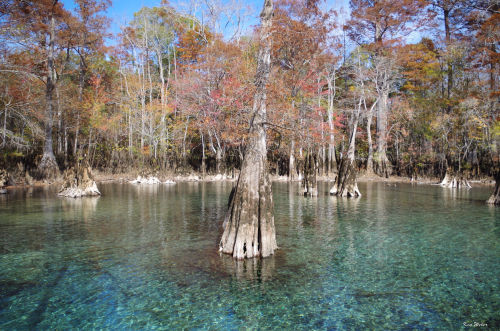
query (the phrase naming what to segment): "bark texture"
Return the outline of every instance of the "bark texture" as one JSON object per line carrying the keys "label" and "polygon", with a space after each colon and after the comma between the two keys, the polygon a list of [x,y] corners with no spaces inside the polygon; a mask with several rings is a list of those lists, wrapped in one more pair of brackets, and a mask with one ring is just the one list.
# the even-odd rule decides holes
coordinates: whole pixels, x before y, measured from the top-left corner
{"label": "bark texture", "polygon": [[6,191],[5,186],[7,186],[9,177],[7,171],[3,169],[0,169],[0,194],[5,194],[7,193],[7,189]]}
{"label": "bark texture", "polygon": [[62,186],[58,194],[60,196],[75,198],[86,196],[99,196],[100,193],[93,178],[90,166],[86,162],[83,164],[78,164],[73,168],[66,170],[64,174],[64,181]]}
{"label": "bark texture", "polygon": [[53,96],[55,88],[56,79],[56,75],[54,62],[55,34],[55,19],[52,14],[50,21],[51,26],[50,27],[47,63],[46,96],[45,94],[46,102],[46,119],[44,131],[45,131],[45,139],[43,156],[38,166],[38,177],[45,179],[53,179],[59,174],[59,170],[53,151],[52,142],[53,144],[52,133],[53,119],[54,103]]}
{"label": "bark texture", "polygon": [[330,191],[330,194],[339,196],[344,197],[361,197],[361,194],[359,190],[357,185],[356,172],[354,161],[349,158],[344,158],[341,162],[339,172],[334,185]]}
{"label": "bark texture", "polygon": [[317,183],[317,170],[316,161],[314,155],[309,151],[304,161],[304,177],[302,183],[303,184],[304,196],[318,196]]}
{"label": "bark texture", "polygon": [[336,74],[334,68],[331,73],[327,75],[328,91],[328,114],[329,136],[328,149],[327,174],[329,177],[334,175],[338,172],[337,165],[335,146],[335,139],[334,132],[335,128],[334,121],[334,102],[336,94]]}
{"label": "bark texture", "polygon": [[296,179],[298,176],[296,169],[296,165],[294,153],[295,147],[295,141],[293,140],[292,139],[291,143],[289,161],[289,180],[292,181],[296,180]]}
{"label": "bark texture", "polygon": [[260,46],[258,57],[257,71],[255,79],[256,89],[253,107],[253,116],[250,126],[249,139],[240,174],[236,185],[230,197],[229,208],[224,224],[224,231],[220,243],[219,250],[224,253],[231,254],[234,258],[239,259],[258,257],[266,257],[272,255],[277,248],[274,221],[271,184],[267,162],[266,131],[266,87],[270,70],[270,56],[271,40],[270,36],[273,12],[273,5],[272,0],[265,0],[261,16]]}
{"label": "bark texture", "polygon": [[496,206],[500,205],[500,170],[498,170],[496,176],[496,181],[495,190],[491,197],[488,199],[487,203],[489,204],[498,205]]}
{"label": "bark texture", "polygon": [[471,188],[470,184],[462,173],[458,173],[454,172],[451,168],[448,168],[447,170],[444,178],[440,184],[441,186],[451,188]]}
{"label": "bark texture", "polygon": [[380,176],[388,178],[391,174],[392,168],[387,156],[387,124],[388,102],[388,96],[385,91],[384,91],[380,97],[380,101],[378,102],[377,115],[377,150],[373,162],[373,167],[376,174]]}
{"label": "bark texture", "polygon": [[368,153],[366,169],[366,175],[370,175],[374,173],[373,168],[373,145],[371,133],[371,127],[373,115],[372,113],[372,109],[371,108],[367,116],[367,129],[366,127],[367,133]]}
{"label": "bark texture", "polygon": [[357,185],[355,158],[355,145],[356,135],[359,119],[361,104],[361,100],[354,114],[352,128],[350,137],[349,146],[346,157],[342,158],[340,165],[338,174],[333,187],[330,191],[330,195],[335,195],[343,197],[362,197]]}

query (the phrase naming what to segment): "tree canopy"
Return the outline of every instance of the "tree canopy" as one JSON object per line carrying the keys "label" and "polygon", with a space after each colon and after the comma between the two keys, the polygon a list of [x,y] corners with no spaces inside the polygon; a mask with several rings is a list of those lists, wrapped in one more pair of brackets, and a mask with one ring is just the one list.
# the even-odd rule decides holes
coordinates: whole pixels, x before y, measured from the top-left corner
{"label": "tree canopy", "polygon": [[[30,1],[8,0],[0,4],[0,141],[3,167],[11,167],[20,162],[43,178],[74,164],[79,158],[86,158],[92,167],[115,172],[145,169],[176,172],[227,173],[240,168],[246,146],[255,90],[254,77],[259,46],[259,27],[245,36],[225,36],[221,34],[235,8],[201,5],[185,10],[164,2],[156,7],[143,7],[114,37],[110,32],[106,10],[111,4],[111,0],[77,0],[74,11],[69,11],[57,0]],[[373,170],[380,175],[443,177],[449,171],[469,178],[494,175],[498,162],[498,132],[500,9],[497,1],[459,0],[349,1],[351,15],[343,18],[321,1],[277,0],[271,34],[271,70],[267,86],[268,114],[267,123],[268,157],[271,173],[295,178],[308,172],[333,177],[341,161],[352,151],[353,167],[359,171]],[[115,44],[106,44],[108,38],[115,38]]]}

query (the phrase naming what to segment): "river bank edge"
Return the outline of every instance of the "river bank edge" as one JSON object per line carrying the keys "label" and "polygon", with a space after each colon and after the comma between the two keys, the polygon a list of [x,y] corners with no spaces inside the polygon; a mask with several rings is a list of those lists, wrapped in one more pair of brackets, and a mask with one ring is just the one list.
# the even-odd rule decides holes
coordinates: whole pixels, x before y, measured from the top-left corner
{"label": "river bank edge", "polygon": [[[223,181],[234,182],[238,179],[238,173],[230,174],[207,174],[204,176],[200,173],[194,172],[186,174],[165,173],[151,174],[145,177],[154,176],[162,182],[219,182]],[[429,185],[439,185],[441,178],[423,177],[413,180],[407,177],[391,176],[387,178],[372,174],[365,174],[361,173],[357,180],[361,183],[375,182],[390,183],[407,183]],[[111,173],[95,170],[93,172],[95,183],[129,183],[137,179],[139,175],[138,171],[122,173]],[[31,185],[24,183],[22,179],[16,180],[14,177],[15,184],[4,187],[8,189],[47,186],[54,186],[61,185],[63,181],[62,175],[52,181],[46,180],[40,181],[34,180]],[[493,178],[480,178],[482,179],[468,180],[472,187],[479,186],[494,186],[495,182]],[[301,179],[290,181],[287,176],[281,176],[271,175],[271,180],[277,182],[285,182],[300,183]],[[317,176],[317,180],[321,182],[334,182],[334,176]]]}

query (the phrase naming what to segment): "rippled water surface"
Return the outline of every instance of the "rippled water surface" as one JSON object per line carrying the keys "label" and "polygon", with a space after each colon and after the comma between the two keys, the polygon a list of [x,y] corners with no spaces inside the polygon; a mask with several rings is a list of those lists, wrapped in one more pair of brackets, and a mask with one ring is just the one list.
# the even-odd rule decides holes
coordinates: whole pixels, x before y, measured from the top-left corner
{"label": "rippled water surface", "polygon": [[[491,328],[500,329],[500,208],[491,208],[484,203],[492,188],[476,188],[461,192],[434,186],[374,183],[359,185],[364,197],[356,200],[339,199],[325,195],[309,199],[298,195],[298,184],[274,183],[275,218],[279,250],[274,257],[262,260],[237,262],[216,252],[231,183],[182,183],[171,186],[135,186],[128,184],[104,184],[100,186],[103,196],[99,198],[71,199],[58,198],[49,189],[18,190],[0,198],[0,330],[105,329],[288,329],[318,330],[415,329],[460,329],[467,323],[485,323]],[[327,192],[328,186],[321,183],[319,192]]]}

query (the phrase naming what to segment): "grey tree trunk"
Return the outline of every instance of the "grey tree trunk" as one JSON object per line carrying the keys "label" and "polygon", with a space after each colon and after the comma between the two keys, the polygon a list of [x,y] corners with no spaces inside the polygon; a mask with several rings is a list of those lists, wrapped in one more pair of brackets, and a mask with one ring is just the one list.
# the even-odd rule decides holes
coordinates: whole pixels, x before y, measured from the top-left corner
{"label": "grey tree trunk", "polygon": [[326,163],[327,163],[326,156],[326,149],[325,145],[324,145],[319,148],[318,155],[320,155],[320,159],[319,161],[320,165],[319,170],[320,168],[319,173],[321,176],[325,176],[327,172]]}
{"label": "grey tree trunk", "polygon": [[205,145],[204,136],[200,128],[200,133],[202,145],[202,153],[201,168],[202,178],[205,178],[206,176],[206,162]]}
{"label": "grey tree trunk", "polygon": [[372,174],[373,172],[373,145],[371,133],[371,127],[372,119],[373,115],[371,109],[367,116],[367,135],[368,149],[368,153],[366,169],[366,173],[368,174]]}
{"label": "grey tree trunk", "polygon": [[337,165],[335,147],[334,138],[333,134],[331,135],[330,136],[330,141],[328,147],[328,154],[327,158],[328,166],[328,176],[330,177],[334,175],[337,171]]}
{"label": "grey tree trunk", "polygon": [[336,74],[334,69],[331,74],[327,75],[328,91],[328,114],[329,134],[327,167],[328,171],[327,176],[333,176],[337,171],[337,165],[335,148],[334,123],[333,116],[334,106],[334,102],[336,94]]}
{"label": "grey tree trunk", "polygon": [[302,183],[303,184],[304,196],[318,196],[317,183],[317,164],[314,156],[310,148],[305,158],[304,163],[304,175]]}
{"label": "grey tree trunk", "polygon": [[74,155],[77,160],[78,150],[78,141],[80,122],[80,107],[82,107],[83,97],[83,91],[85,82],[85,78],[86,70],[82,57],[80,57],[79,66],[79,77],[78,98],[79,104],[77,108],[77,118],[75,130],[75,135],[73,155]]}
{"label": "grey tree trunk", "polygon": [[54,178],[58,175],[59,171],[53,151],[53,140],[52,136],[54,103],[53,96],[55,88],[56,77],[54,61],[55,33],[55,18],[52,16],[50,20],[51,27],[50,25],[49,43],[47,61],[46,101],[46,107],[45,136],[44,150],[42,158],[38,166],[38,177],[46,179]]}
{"label": "grey tree trunk", "polygon": [[297,178],[296,165],[294,153],[295,145],[295,140],[293,140],[292,139],[290,148],[289,165],[289,179],[290,181],[294,181]]}
{"label": "grey tree trunk", "polygon": [[8,185],[9,177],[9,176],[6,170],[4,169],[0,169],[0,194],[6,194],[9,192],[4,187]]}
{"label": "grey tree trunk", "polygon": [[489,204],[491,204],[499,206],[500,204],[500,170],[498,170],[496,176],[496,184],[494,193],[492,195],[487,202]]}
{"label": "grey tree trunk", "polygon": [[388,102],[388,94],[384,91],[380,97],[378,104],[377,115],[377,151],[374,160],[374,170],[377,175],[385,177],[389,177],[391,173],[391,166],[386,154],[387,146],[387,124]]}
{"label": "grey tree trunk", "polygon": [[342,158],[339,169],[338,175],[334,184],[329,194],[345,197],[362,197],[357,185],[355,157],[355,145],[356,135],[359,119],[361,104],[362,100],[360,100],[358,107],[354,114],[351,131],[348,151],[346,157]]}
{"label": "grey tree trunk", "polygon": [[216,172],[217,174],[221,174],[222,155],[222,150],[219,148],[217,148],[216,153]]}
{"label": "grey tree trunk", "polygon": [[[445,30],[445,37],[446,45],[448,52],[451,45],[451,35],[450,31],[449,18],[450,10],[447,8],[443,8],[443,18]],[[449,58],[447,61],[447,98],[450,99],[453,86],[453,66],[452,62]],[[448,108],[448,112],[449,112],[451,108],[449,105]]]}
{"label": "grey tree trunk", "polygon": [[224,231],[220,243],[220,252],[231,254],[234,258],[239,259],[258,257],[266,257],[272,255],[277,248],[275,232],[272,193],[267,162],[266,129],[266,87],[270,70],[271,29],[273,12],[273,5],[272,0],[265,0],[261,16],[260,44],[256,76],[255,77],[256,90],[253,107],[253,116],[250,126],[248,144],[237,183],[230,197],[229,208],[224,224]]}

